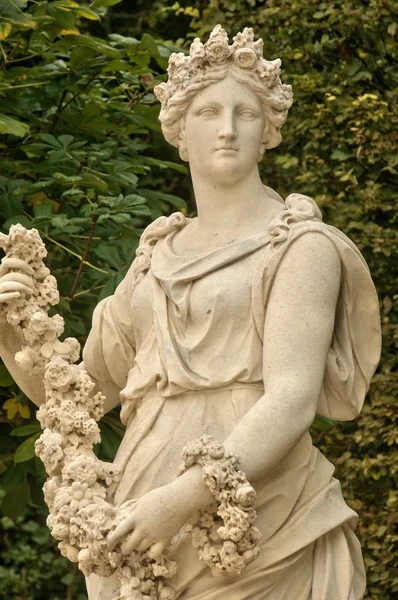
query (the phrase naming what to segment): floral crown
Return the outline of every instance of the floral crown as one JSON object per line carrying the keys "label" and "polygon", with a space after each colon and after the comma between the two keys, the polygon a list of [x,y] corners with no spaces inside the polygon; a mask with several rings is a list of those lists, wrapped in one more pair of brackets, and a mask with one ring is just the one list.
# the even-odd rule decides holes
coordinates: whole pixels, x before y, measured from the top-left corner
{"label": "floral crown", "polygon": [[169,59],[168,74],[168,82],[160,84],[154,88],[155,94],[165,109],[171,97],[178,92],[183,90],[192,84],[200,81],[205,73],[218,66],[231,62],[243,70],[255,76],[267,90],[271,90],[277,95],[280,108],[287,110],[292,105],[293,95],[291,86],[283,84],[280,79],[281,60],[266,61],[263,57],[263,42],[261,38],[254,42],[253,28],[245,28],[234,37],[232,45],[229,45],[228,35],[221,25],[217,25],[211,33],[208,41],[204,44],[196,37],[190,47],[190,53],[188,57],[182,53],[172,53]]}

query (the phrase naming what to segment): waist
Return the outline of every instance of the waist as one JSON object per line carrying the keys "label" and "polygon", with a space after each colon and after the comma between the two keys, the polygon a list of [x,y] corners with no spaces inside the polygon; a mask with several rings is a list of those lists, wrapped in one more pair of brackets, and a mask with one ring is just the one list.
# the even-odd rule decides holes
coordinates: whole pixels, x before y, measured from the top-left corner
{"label": "waist", "polygon": [[214,395],[229,391],[242,390],[252,390],[264,393],[264,387],[262,383],[244,383],[234,382],[215,388],[200,388],[196,390],[185,390],[181,392],[170,394],[163,394],[155,388],[149,390],[138,399],[139,404],[155,396],[169,400],[177,400],[178,398],[190,396],[191,397],[196,395],[207,396],[214,396]]}

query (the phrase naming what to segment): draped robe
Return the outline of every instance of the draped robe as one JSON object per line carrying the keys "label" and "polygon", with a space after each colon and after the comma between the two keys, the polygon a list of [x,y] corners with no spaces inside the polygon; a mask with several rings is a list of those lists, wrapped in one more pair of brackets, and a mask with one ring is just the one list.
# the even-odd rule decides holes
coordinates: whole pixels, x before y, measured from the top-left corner
{"label": "draped robe", "polygon": [[[84,351],[84,366],[99,381],[121,387],[122,417],[127,429],[115,460],[123,475],[115,496],[116,503],[140,497],[150,490],[174,481],[185,444],[207,432],[222,442],[264,393],[262,343],[268,300],[283,257],[298,238],[310,232],[319,232],[333,243],[341,263],[341,281],[333,335],[327,359],[317,412],[332,419],[350,420],[359,413],[380,354],[380,332],[377,297],[365,261],[356,247],[343,233],[322,223],[320,211],[310,198],[293,193],[266,231],[220,248],[192,255],[178,255],[173,249],[173,238],[190,222],[178,212],[160,223],[154,222],[146,231],[147,238],[152,239],[148,267],[137,285],[137,270],[134,264],[114,295],[99,303],[93,317],[93,326]],[[180,533],[170,552],[179,565],[177,574],[171,581],[181,600],[360,600],[364,594],[365,580],[361,551],[354,532],[358,515],[345,504],[339,483],[333,476],[334,467],[313,445],[308,431],[278,467],[254,484],[257,494],[257,526],[262,534],[260,556],[238,577],[215,578],[198,558],[187,533]],[[92,575],[88,580],[89,600],[111,600],[117,593],[116,577],[105,579]],[[272,436],[272,423],[264,423],[264,434]]]}

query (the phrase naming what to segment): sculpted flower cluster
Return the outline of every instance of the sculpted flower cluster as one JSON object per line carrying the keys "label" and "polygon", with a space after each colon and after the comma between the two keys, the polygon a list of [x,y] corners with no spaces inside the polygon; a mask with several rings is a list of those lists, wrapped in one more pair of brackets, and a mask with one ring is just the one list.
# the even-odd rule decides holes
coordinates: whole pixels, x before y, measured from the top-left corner
{"label": "sculpted flower cluster", "polygon": [[166,553],[154,561],[144,553],[135,552],[128,556],[122,555],[120,544],[110,553],[107,547],[107,537],[130,512],[132,500],[117,508],[113,504],[113,494],[120,475],[118,469],[113,464],[100,461],[93,452],[93,445],[101,441],[98,423],[104,413],[104,395],[100,392],[94,394],[95,385],[87,372],[75,364],[80,357],[80,345],[75,338],[58,339],[64,329],[64,321],[58,314],[50,318],[47,313],[50,306],[57,303],[59,298],[56,281],[42,262],[47,253],[36,229],[28,231],[20,225],[14,225],[7,236],[0,234],[0,245],[17,268],[21,259],[27,262],[32,271],[34,293],[8,302],[2,310],[8,322],[19,329],[25,342],[15,358],[19,367],[31,373],[43,374],[46,402],[39,407],[37,416],[44,430],[36,445],[36,453],[44,463],[49,477],[43,489],[50,512],[47,523],[54,537],[60,541],[59,548],[64,556],[77,563],[84,574],[89,575],[94,572],[107,577],[115,572],[121,582],[117,600],[175,600],[174,588],[165,584],[165,579],[175,574],[177,565],[168,559]]}
{"label": "sculpted flower cluster", "polygon": [[234,37],[232,45],[229,45],[228,35],[221,26],[217,25],[211,33],[208,41],[203,44],[199,38],[195,38],[190,48],[189,57],[181,53],[172,53],[169,59],[168,76],[168,81],[155,87],[154,92],[164,108],[174,94],[184,89],[203,78],[205,72],[225,64],[229,61],[239,68],[248,71],[263,84],[265,88],[273,88],[277,94],[282,109],[289,109],[293,100],[292,86],[282,84],[280,80],[280,71],[281,63],[280,58],[269,62],[263,58],[263,39],[254,40],[253,28],[245,28]]}
{"label": "sculpted flower cluster", "polygon": [[261,537],[259,530],[253,526],[256,516],[254,506],[256,494],[243,472],[238,469],[239,461],[235,455],[225,452],[223,445],[215,441],[212,436],[204,435],[200,439],[188,443],[183,450],[184,463],[180,469],[179,475],[195,464],[200,464],[202,468],[202,478],[218,502],[218,507],[201,512],[193,517],[185,529],[191,533],[193,546],[198,549],[198,555],[211,569],[214,576],[240,574],[244,568],[258,556],[259,550],[257,544]]}

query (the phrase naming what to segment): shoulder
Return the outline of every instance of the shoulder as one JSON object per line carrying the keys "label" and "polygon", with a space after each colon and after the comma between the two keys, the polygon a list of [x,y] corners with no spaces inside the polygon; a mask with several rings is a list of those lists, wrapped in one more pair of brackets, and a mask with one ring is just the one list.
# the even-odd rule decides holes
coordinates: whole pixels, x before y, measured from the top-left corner
{"label": "shoulder", "polygon": [[317,303],[326,299],[337,298],[337,294],[340,287],[341,273],[340,257],[332,241],[321,232],[309,230],[289,244],[281,260],[274,280],[273,293],[284,298],[290,297],[292,301],[305,301],[310,304]]}
{"label": "shoulder", "polygon": [[269,228],[271,236],[270,250],[274,257],[275,266],[280,270],[291,270],[299,275],[303,273],[307,274],[312,272],[316,273],[325,270],[331,274],[340,270],[340,259],[328,226],[322,222],[322,213],[312,198],[301,194],[292,194],[285,200],[285,208],[272,222]]}

